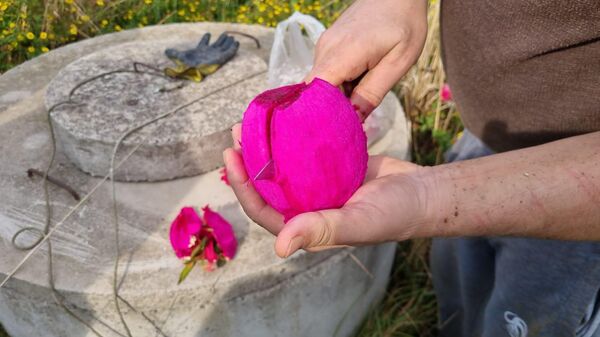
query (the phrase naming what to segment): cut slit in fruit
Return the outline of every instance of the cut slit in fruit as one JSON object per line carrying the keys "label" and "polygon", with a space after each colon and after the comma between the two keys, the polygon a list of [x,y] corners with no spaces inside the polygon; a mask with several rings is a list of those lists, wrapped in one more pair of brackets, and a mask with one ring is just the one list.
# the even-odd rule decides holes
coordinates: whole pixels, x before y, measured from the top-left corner
{"label": "cut slit in fruit", "polygon": [[276,111],[283,109],[296,100],[306,86],[303,82],[299,84],[283,87],[288,90],[275,90],[269,91],[262,95],[257,99],[257,103],[265,104],[267,107],[265,115],[265,129],[266,129],[264,142],[265,142],[268,153],[268,160],[255,176],[253,178],[254,181],[259,180],[271,180],[275,178],[275,171],[276,173],[275,163],[272,157],[271,146],[271,136],[273,129],[272,119]]}

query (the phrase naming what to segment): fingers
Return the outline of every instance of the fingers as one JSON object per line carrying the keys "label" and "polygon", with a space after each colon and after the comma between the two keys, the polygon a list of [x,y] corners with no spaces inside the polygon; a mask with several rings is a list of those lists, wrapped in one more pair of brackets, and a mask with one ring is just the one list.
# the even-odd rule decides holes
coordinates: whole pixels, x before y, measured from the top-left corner
{"label": "fingers", "polygon": [[347,89],[354,86],[350,99],[363,121],[371,112],[379,105],[387,93],[400,79],[406,72],[414,62],[413,57],[405,52],[406,48],[406,44],[402,42],[397,44],[377,63],[372,66],[357,59],[350,55],[341,61],[337,58],[316,57],[315,65],[311,71],[305,78],[305,82],[308,83],[316,77],[323,79],[336,86],[346,84]]}
{"label": "fingers", "polygon": [[211,34],[209,33],[205,33],[201,39],[198,45],[199,46],[204,46],[208,45],[211,37]]}
{"label": "fingers", "polygon": [[309,74],[305,77],[304,82],[309,83],[315,78],[319,78],[326,81],[335,86],[338,86],[345,82],[349,82],[360,76],[365,70],[352,65],[353,60],[347,60],[341,61],[338,59],[334,59],[335,62],[325,61],[319,61],[315,63]]}
{"label": "fingers", "polygon": [[236,151],[240,151],[241,149],[241,137],[242,127],[240,123],[236,123],[232,128],[231,133],[232,131],[233,147]]}
{"label": "fingers", "polygon": [[249,179],[243,164],[243,160],[239,152],[231,148],[224,150],[223,157],[225,164],[229,182],[245,213],[254,221],[275,235],[278,234],[283,226],[283,216],[268,205],[265,202],[256,191]]}
{"label": "fingers", "polygon": [[223,42],[218,47],[221,51],[225,51],[231,47],[235,42],[235,40],[233,37],[229,36],[227,36]]}
{"label": "fingers", "polygon": [[378,155],[374,156],[369,156],[368,161],[368,165],[366,174],[365,178],[365,182],[375,179],[381,176],[381,173],[380,173],[383,169],[384,165],[384,161],[389,158],[382,155]]}
{"label": "fingers", "polygon": [[214,47],[220,47],[225,41],[228,36],[224,33],[222,33],[218,38],[212,45]]}
{"label": "fingers", "polygon": [[239,48],[239,43],[238,41],[234,41],[228,48],[223,50],[222,59],[224,63],[234,57],[237,52]]}
{"label": "fingers", "polygon": [[404,43],[399,43],[381,59],[379,63],[374,68],[370,69],[354,89],[351,98],[352,103],[354,104],[363,120],[379,105],[385,96],[408,70],[414,62],[414,56],[410,55],[405,52],[406,48]]}
{"label": "fingers", "polygon": [[417,167],[414,163],[406,162],[394,158],[381,155],[375,155],[373,156],[369,156],[368,162],[368,166],[365,179],[365,183],[375,179],[383,177],[391,174],[400,173],[408,173],[413,171],[417,169]]}

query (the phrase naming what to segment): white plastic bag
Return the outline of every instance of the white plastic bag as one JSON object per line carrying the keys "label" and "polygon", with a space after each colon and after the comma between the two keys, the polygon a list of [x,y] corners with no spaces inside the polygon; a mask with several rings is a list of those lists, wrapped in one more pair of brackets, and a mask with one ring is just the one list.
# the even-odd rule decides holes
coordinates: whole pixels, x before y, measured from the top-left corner
{"label": "white plastic bag", "polygon": [[[314,48],[320,36],[325,30],[324,25],[315,18],[301,13],[296,12],[287,19],[281,22],[277,26],[271,51],[268,70],[268,86],[273,88],[300,82],[310,71],[313,64]],[[393,97],[386,97],[380,106],[374,110],[364,124],[369,146],[382,138],[392,126],[396,117],[395,107],[387,102]],[[307,33],[303,34],[302,29]]]}
{"label": "white plastic bag", "polygon": [[[325,31],[324,25],[312,16],[306,15],[296,11],[292,16],[278,24],[276,30],[270,56],[268,72],[268,83],[271,88],[297,83],[303,80],[304,76],[310,71],[313,63],[314,47],[321,34]],[[303,27],[307,35],[303,35],[302,29]]]}

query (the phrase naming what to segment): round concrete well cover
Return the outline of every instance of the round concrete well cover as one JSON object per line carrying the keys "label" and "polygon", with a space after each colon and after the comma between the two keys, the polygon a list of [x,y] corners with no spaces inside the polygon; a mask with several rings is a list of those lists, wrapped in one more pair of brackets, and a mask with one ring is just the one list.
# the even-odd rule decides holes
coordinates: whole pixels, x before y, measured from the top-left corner
{"label": "round concrete well cover", "polygon": [[[196,42],[178,43],[171,39],[148,42],[133,42],[104,49],[76,60],[61,70],[48,86],[45,100],[47,109],[70,98],[77,104],[66,104],[54,109],[51,117],[60,144],[71,161],[82,170],[95,176],[105,176],[108,172],[110,159],[115,143],[129,129],[189,102],[198,101],[176,112],[160,123],[160,127],[150,125],[128,137],[122,144],[120,153],[128,153],[133,147],[142,146],[117,171],[115,178],[122,181],[157,181],[205,173],[222,165],[221,152],[232,143],[229,132],[232,125],[239,121],[249,101],[264,89],[267,65],[264,60],[254,53],[241,49],[235,57],[216,72],[200,82],[173,80],[162,76],[161,70],[174,65],[164,54],[165,49],[173,47],[183,50],[194,46]],[[126,70],[129,72],[109,73],[118,70]],[[133,72],[135,62],[136,66],[140,73]]]}

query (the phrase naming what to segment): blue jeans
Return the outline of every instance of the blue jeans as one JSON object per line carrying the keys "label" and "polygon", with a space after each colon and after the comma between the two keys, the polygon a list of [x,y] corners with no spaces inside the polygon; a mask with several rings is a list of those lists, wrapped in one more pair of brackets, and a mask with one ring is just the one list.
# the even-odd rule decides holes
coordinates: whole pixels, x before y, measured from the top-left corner
{"label": "blue jeans", "polygon": [[[495,237],[455,238],[434,239],[430,256],[434,287],[438,299],[440,319],[440,337],[600,337],[600,242],[577,242],[521,238]],[[463,136],[446,155],[448,161],[466,160],[491,154],[491,150],[466,130]]]}

